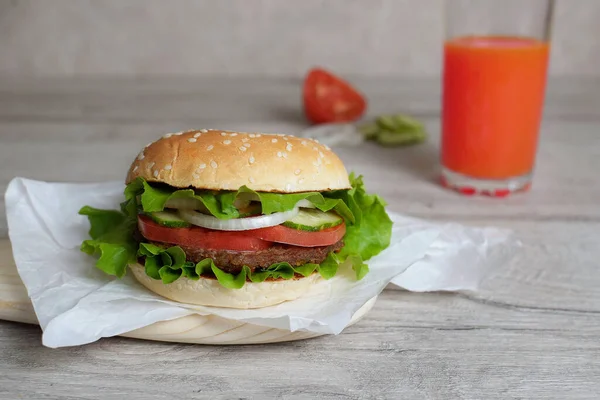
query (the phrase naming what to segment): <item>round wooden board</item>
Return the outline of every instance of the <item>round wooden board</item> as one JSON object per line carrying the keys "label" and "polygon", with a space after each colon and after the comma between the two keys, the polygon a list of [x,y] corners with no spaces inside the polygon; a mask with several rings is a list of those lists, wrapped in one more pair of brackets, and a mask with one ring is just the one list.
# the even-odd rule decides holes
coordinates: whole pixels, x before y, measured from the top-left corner
{"label": "round wooden board", "polygon": [[[173,320],[160,322],[120,335],[122,336],[147,340],[217,345],[252,344],[271,343],[307,339],[323,335],[321,334],[301,331],[293,332],[240,322],[215,316],[190,315]],[[38,322],[24,286],[18,274],[13,261],[9,240],[0,240],[0,319],[34,324]],[[375,296],[355,313],[349,325],[356,323],[372,308],[376,301]]]}

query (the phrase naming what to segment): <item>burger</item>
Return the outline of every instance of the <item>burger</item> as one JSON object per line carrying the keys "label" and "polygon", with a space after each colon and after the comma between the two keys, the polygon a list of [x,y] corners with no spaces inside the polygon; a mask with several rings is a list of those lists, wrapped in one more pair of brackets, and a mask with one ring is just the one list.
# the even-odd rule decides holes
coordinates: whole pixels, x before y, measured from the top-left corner
{"label": "burger", "polygon": [[392,223],[379,196],[366,193],[361,176],[349,175],[342,162],[331,149],[315,140],[280,134],[250,133],[208,129],[166,134],[143,149],[132,163],[126,176],[124,194],[119,210],[104,210],[84,205],[79,214],[87,216],[90,224],[89,238],[83,241],[80,250],[96,258],[96,267],[110,275],[122,278],[129,271],[137,281],[154,293],[177,302],[210,306],[238,308],[260,308],[299,298],[320,281],[330,279],[343,269],[349,269],[352,279],[361,280],[368,272],[366,261],[389,246]]}

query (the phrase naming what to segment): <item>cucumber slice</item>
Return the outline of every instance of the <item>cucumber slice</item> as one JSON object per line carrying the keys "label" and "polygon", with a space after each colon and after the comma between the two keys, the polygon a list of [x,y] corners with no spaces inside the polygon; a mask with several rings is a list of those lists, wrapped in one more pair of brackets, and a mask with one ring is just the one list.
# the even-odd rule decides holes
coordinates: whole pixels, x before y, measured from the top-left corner
{"label": "cucumber slice", "polygon": [[318,231],[339,225],[343,222],[343,218],[334,212],[330,211],[328,212],[324,212],[317,209],[301,209],[297,216],[283,223],[284,226],[300,230],[309,231]]}
{"label": "cucumber slice", "polygon": [[366,139],[371,139],[376,138],[376,137],[380,130],[379,126],[375,123],[370,123],[372,124],[363,125],[363,126],[359,128],[360,132],[364,135]]}
{"label": "cucumber slice", "polygon": [[424,131],[408,131],[400,133],[393,132],[387,131],[381,131],[375,140],[383,146],[398,146],[418,143],[424,141],[426,137]]}
{"label": "cucumber slice", "polygon": [[162,212],[146,213],[152,220],[160,225],[167,227],[174,228],[179,228],[190,227],[190,224],[179,217],[176,212],[168,211],[160,211]]}

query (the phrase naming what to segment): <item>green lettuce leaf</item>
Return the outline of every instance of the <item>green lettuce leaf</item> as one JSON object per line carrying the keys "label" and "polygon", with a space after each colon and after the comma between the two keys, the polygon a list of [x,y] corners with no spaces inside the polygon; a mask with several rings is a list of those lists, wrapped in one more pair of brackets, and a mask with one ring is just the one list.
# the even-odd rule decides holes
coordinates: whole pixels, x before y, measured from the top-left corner
{"label": "green lettuce leaf", "polygon": [[318,270],[322,277],[327,280],[331,278],[336,275],[340,262],[340,260],[335,253],[329,253],[325,260],[318,266]]}
{"label": "green lettuce leaf", "polygon": [[245,265],[238,274],[227,273],[218,268],[211,259],[207,258],[194,265],[193,263],[185,261],[185,254],[179,246],[173,246],[165,249],[148,243],[140,243],[138,255],[145,257],[145,270],[147,275],[166,284],[172,283],[181,277],[186,277],[195,281],[203,274],[212,273],[221,285],[230,289],[241,289],[248,279],[253,282],[262,282],[268,279],[292,279],[297,273],[306,277],[317,271],[326,279],[330,279],[337,270],[337,263],[329,263],[324,267],[314,264],[306,264],[295,268],[286,262],[275,263],[265,269],[258,271],[253,271]]}
{"label": "green lettuce leaf", "polygon": [[161,279],[166,284],[174,282],[184,274],[184,267],[187,266],[185,253],[180,247],[176,246],[171,247],[166,250],[160,247],[147,243],[140,243],[137,254],[140,256],[145,256],[145,268],[146,274],[154,279]]}
{"label": "green lettuce leaf", "polygon": [[[366,194],[362,177],[351,174],[349,178],[352,186],[351,190],[343,190],[321,193],[314,192],[286,194],[256,192],[244,186],[237,191],[224,192],[196,191],[191,189],[175,190],[164,187],[155,187],[140,178],[130,183],[124,190],[125,201],[121,205],[121,212],[114,210],[102,210],[86,206],[81,209],[79,213],[88,217],[90,224],[90,239],[82,242],[81,251],[99,257],[95,265],[107,274],[119,277],[125,276],[127,265],[136,261],[138,256],[146,257],[145,268],[146,274],[154,279],[159,279],[166,283],[171,283],[183,276],[194,279],[210,271],[225,288],[240,289],[248,279],[253,282],[262,282],[267,279],[291,279],[296,273],[307,277],[317,270],[325,280],[335,276],[341,264],[348,264],[354,271],[357,279],[362,279],[368,272],[366,261],[388,247],[390,242],[392,222],[385,210],[385,202],[379,196]],[[263,215],[292,209],[300,200],[307,199],[322,211],[335,210],[346,221],[346,233],[344,237],[344,246],[339,253],[330,253],[320,265],[312,264],[292,266],[288,263],[276,263],[264,270],[253,272],[245,266],[239,274],[230,274],[217,268],[209,258],[196,264],[186,261],[184,251],[176,245],[166,249],[146,243],[137,244],[133,237],[139,211],[151,212],[162,211],[167,200],[178,198],[193,198],[199,200],[214,216],[224,219],[240,217],[234,205],[237,198],[244,193],[251,193],[260,200]]]}
{"label": "green lettuce leaf", "polygon": [[261,203],[262,213],[266,215],[278,212],[288,211],[294,208],[298,202],[305,199],[311,201],[317,209],[325,212],[333,210],[345,219],[352,222],[354,221],[354,217],[351,211],[345,203],[339,199],[324,197],[327,195],[317,192],[309,192],[282,194],[278,193],[273,193],[257,192],[243,185],[236,193],[235,198],[242,193],[251,193],[258,197]]}
{"label": "green lettuce leaf", "polygon": [[[220,194],[207,191],[197,192],[191,189],[176,190],[166,187],[156,187],[152,186],[142,178],[137,179],[128,184],[125,190],[126,198],[131,199],[140,196],[142,210],[145,212],[154,212],[163,211],[166,203],[169,199],[191,198],[200,201],[207,209],[214,216],[221,219],[229,219],[239,217],[239,212],[233,205],[233,201],[229,203],[231,195],[224,193]],[[220,203],[223,199],[224,203]]]}
{"label": "green lettuce leaf", "polygon": [[382,198],[376,195],[367,194],[363,181],[362,176],[356,176],[352,173],[349,177],[352,188],[348,190],[328,192],[326,197],[340,199],[348,206],[354,216],[354,222],[346,221],[346,233],[344,237],[344,247],[335,256],[335,260],[324,260],[330,264],[337,260],[338,265],[347,262],[355,272],[357,281],[361,279],[368,273],[368,266],[365,262],[382,251],[390,245],[392,222],[385,210],[386,204]]}
{"label": "green lettuce leaf", "polygon": [[347,226],[346,234],[343,239],[345,244],[340,253],[342,255],[358,255],[365,261],[376,255],[389,246],[391,237],[392,223],[385,209],[386,204],[382,198],[376,195],[370,195],[366,193],[363,181],[361,176],[356,177],[351,173],[350,178],[352,189],[345,191],[340,191],[334,192],[330,195],[341,199],[347,204],[355,217],[355,223]]}
{"label": "green lettuce leaf", "polygon": [[79,212],[80,215],[86,215],[90,223],[90,227],[89,234],[92,239],[83,241],[81,248],[82,251],[90,255],[99,256],[95,266],[107,274],[119,277],[119,278],[124,276],[128,264],[135,261],[136,257],[137,244],[133,238],[133,232],[135,228],[136,220],[124,213],[113,210],[103,210],[85,206]]}
{"label": "green lettuce leaf", "polygon": [[363,259],[359,256],[355,255],[351,255],[347,257],[347,262],[348,260],[350,264],[355,273],[357,281],[363,279],[365,275],[369,272],[369,268],[367,264],[363,262]]}
{"label": "green lettuce leaf", "polygon": [[243,194],[251,194],[258,198],[261,204],[261,212],[266,215],[278,212],[288,211],[294,208],[299,201],[306,199],[310,201],[321,211],[335,210],[338,214],[347,220],[353,222],[354,218],[353,214],[346,204],[341,200],[336,198],[329,198],[318,192],[309,192],[285,194],[256,192],[244,185],[236,191],[197,191],[189,189],[174,190],[170,188],[152,186],[142,178],[138,178],[129,184],[125,190],[126,198],[130,199],[140,196],[142,211],[147,212],[154,212],[163,211],[167,200],[181,198],[192,198],[201,202],[212,215],[220,219],[231,219],[240,217],[238,209],[234,205],[235,201]]}

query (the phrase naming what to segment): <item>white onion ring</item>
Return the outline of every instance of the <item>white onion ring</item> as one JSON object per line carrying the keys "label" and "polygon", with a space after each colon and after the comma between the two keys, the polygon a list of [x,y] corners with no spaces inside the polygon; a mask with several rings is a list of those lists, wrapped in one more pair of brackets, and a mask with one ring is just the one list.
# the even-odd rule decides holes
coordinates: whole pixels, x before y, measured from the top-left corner
{"label": "white onion ring", "polygon": [[231,219],[227,220],[222,220],[211,215],[207,215],[191,210],[178,210],[179,216],[187,222],[194,225],[214,230],[235,231],[242,231],[274,226],[278,225],[296,216],[300,208],[296,207],[288,211],[253,217]]}

